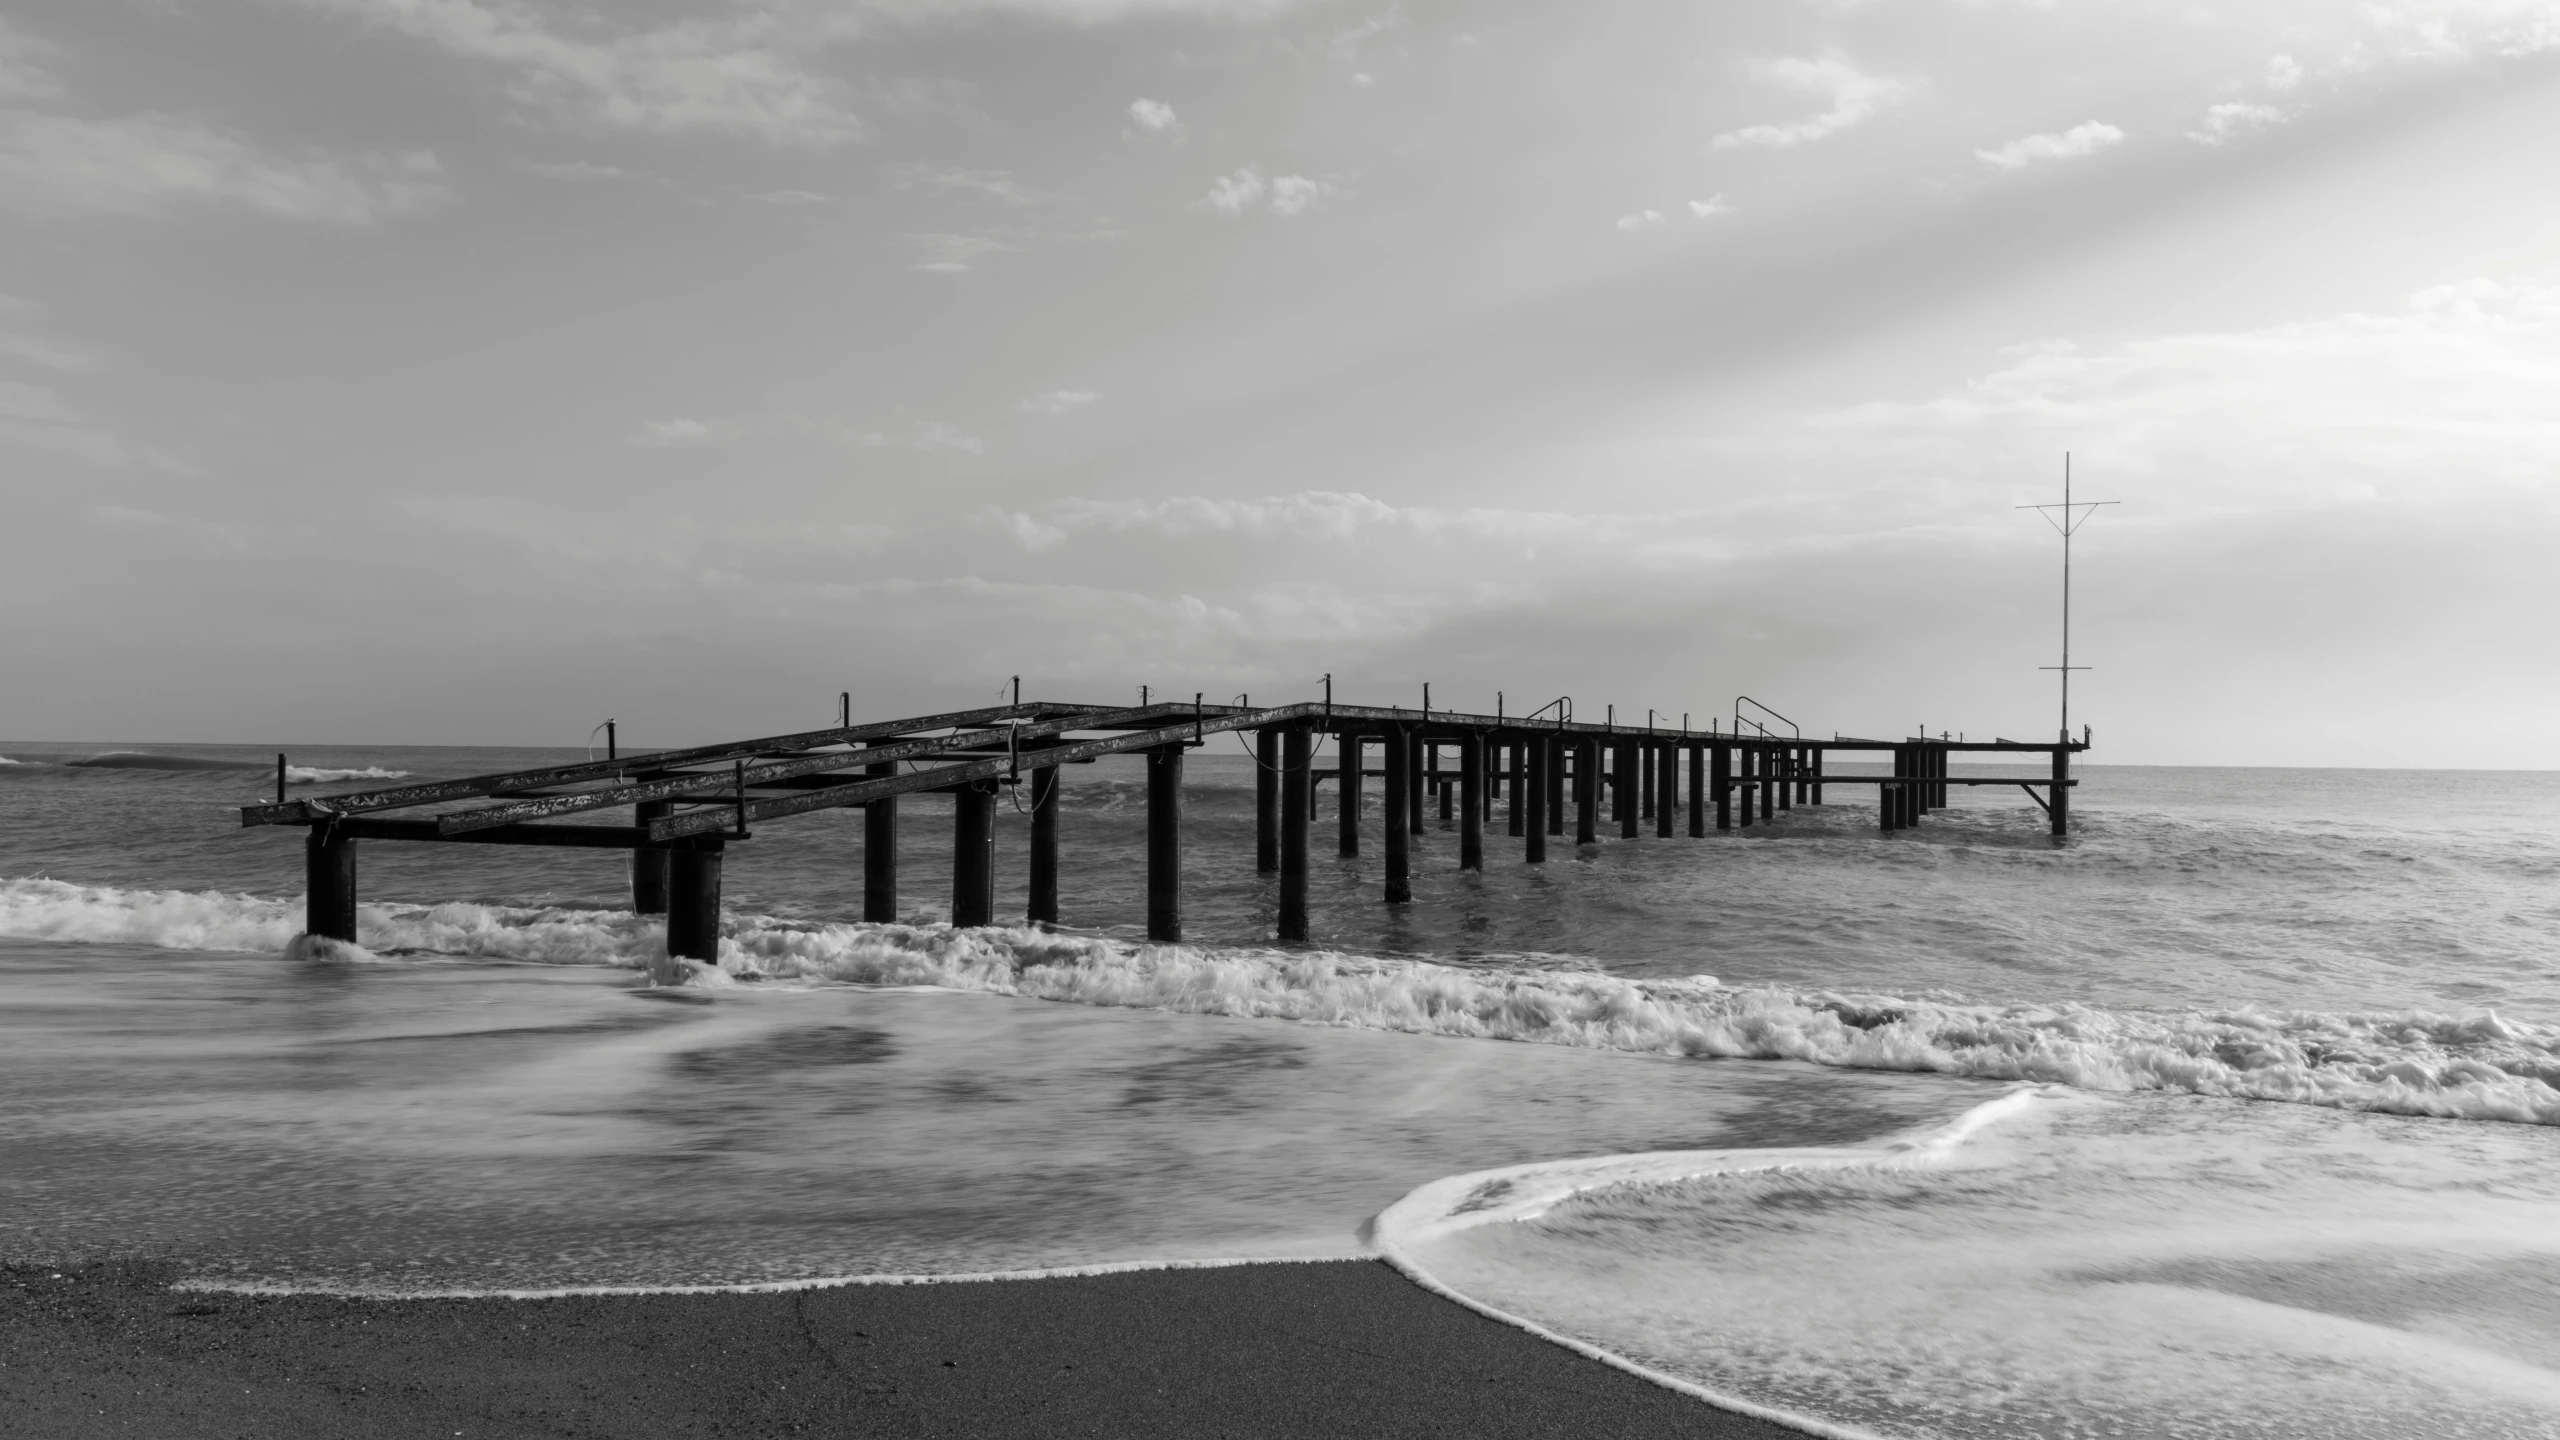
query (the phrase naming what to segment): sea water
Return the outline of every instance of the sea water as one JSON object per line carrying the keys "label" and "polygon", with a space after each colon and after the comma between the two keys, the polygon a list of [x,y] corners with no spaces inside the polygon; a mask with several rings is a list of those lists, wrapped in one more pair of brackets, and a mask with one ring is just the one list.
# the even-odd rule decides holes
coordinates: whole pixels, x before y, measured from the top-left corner
{"label": "sea water", "polygon": [[[729,1285],[1378,1253],[1452,1296],[1714,1400],[1830,1432],[1904,1436],[2557,1434],[2560,1418],[2560,776],[2083,766],[2073,837],[2057,844],[2023,794],[1975,789],[1916,830],[1879,834],[1865,790],[1706,840],[1612,839],[1527,867],[1496,816],[1483,873],[1462,872],[1436,817],[1417,845],[1415,904],[1379,903],[1375,785],[1360,859],[1335,859],[1330,786],[1316,833],[1312,946],[1271,944],[1275,884],[1252,871],[1252,762],[1231,742],[1194,754],[1187,793],[1186,944],[1143,942],[1143,776],[1123,760],[1065,771],[1065,931],[947,929],[948,804],[906,801],[903,923],[857,924],[861,822],[848,811],[770,823],[729,854],[722,962],[676,988],[643,983],[661,929],[629,913],[625,861],[614,853],[365,844],[358,947],[298,946],[300,831],[237,829],[235,807],[271,793],[272,757],[224,747],[1,744],[0,1247],[21,1254],[166,1253],[205,1283],[398,1294]],[[546,763],[575,753],[372,748],[297,753],[294,794]],[[1020,914],[1025,818],[999,804],[1000,910]]]}

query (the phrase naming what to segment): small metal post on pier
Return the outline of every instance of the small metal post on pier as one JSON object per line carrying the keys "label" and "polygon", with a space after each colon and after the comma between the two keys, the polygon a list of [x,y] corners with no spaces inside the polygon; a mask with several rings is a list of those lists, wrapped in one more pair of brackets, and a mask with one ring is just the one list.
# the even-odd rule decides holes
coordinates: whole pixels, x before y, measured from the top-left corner
{"label": "small metal post on pier", "polygon": [[1182,808],[1182,785],[1185,745],[1179,741],[1147,750],[1147,919],[1149,940],[1168,943],[1181,941],[1183,928],[1181,872]]}

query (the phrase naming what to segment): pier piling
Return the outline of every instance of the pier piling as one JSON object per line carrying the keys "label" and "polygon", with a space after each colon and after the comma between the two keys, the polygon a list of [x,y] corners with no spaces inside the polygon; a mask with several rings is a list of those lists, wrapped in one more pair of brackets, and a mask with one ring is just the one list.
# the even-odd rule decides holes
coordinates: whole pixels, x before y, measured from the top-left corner
{"label": "pier piling", "polygon": [[1256,763],[1256,800],[1257,872],[1266,874],[1278,871],[1281,863],[1280,806],[1282,737],[1277,729],[1267,727],[1255,733],[1253,750]]}
{"label": "pier piling", "polygon": [[[874,923],[894,923],[899,917],[898,905],[899,833],[898,797],[890,796],[868,801],[864,806],[864,920]],[[867,765],[866,775],[876,778],[895,776],[899,766],[893,761]]]}
{"label": "pier piling", "polygon": [[[669,879],[667,852],[660,848],[643,845],[632,851],[631,874],[633,911],[639,915],[663,915],[667,912]],[[644,829],[650,821],[673,813],[673,802],[662,801],[641,801],[635,808],[635,824]]]}
{"label": "pier piling", "polygon": [[1356,732],[1347,731],[1337,735],[1338,855],[1352,857],[1359,855],[1359,830],[1363,804],[1363,761],[1365,737]]}
{"label": "pier piling", "polygon": [[306,834],[306,932],[311,935],[353,944],[357,941],[358,841],[335,826],[315,825]]}
{"label": "pier piling", "polygon": [[1284,942],[1305,942],[1309,937],[1309,804],[1312,787],[1310,733],[1304,725],[1287,726],[1281,737],[1281,788],[1280,887],[1277,924],[1278,938]]}
{"label": "pier piling", "polygon": [[662,984],[680,982],[684,974],[683,959],[717,964],[722,900],[723,849],[717,841],[697,841],[693,845],[669,852],[669,903],[667,925],[667,950],[670,963],[662,972],[653,967],[653,980]]}
{"label": "pier piling", "polygon": [[956,928],[982,927],[994,923],[993,856],[996,785],[991,779],[964,783],[953,790],[954,816],[951,924]]}
{"label": "pier piling", "polygon": [[1053,765],[1033,768],[1030,783],[1031,850],[1029,862],[1027,920],[1040,925],[1054,925],[1060,922],[1059,881],[1059,768]]}
{"label": "pier piling", "polygon": [[1398,729],[1390,729],[1382,740],[1385,758],[1383,782],[1387,798],[1383,808],[1384,900],[1392,905],[1411,901],[1410,867],[1411,827],[1418,818],[1419,805],[1408,802],[1408,787],[1413,777],[1415,747],[1411,736]]}
{"label": "pier piling", "polygon": [[1183,742],[1155,746],[1147,751],[1147,937],[1152,941],[1170,943],[1182,940],[1182,784],[1185,749]]}
{"label": "pier piling", "polygon": [[1632,792],[1635,787],[1630,783],[1635,769],[1635,742],[1631,739],[1619,739],[1613,747],[1612,768],[1612,804],[1621,839],[1635,839],[1639,833],[1639,822],[1636,812],[1636,798]]}
{"label": "pier piling", "polygon": [[1549,809],[1553,797],[1552,772],[1557,765],[1558,745],[1551,737],[1540,737],[1523,747],[1527,752],[1528,776],[1522,789],[1525,806],[1524,863],[1541,864],[1546,860],[1546,841],[1550,832]]}
{"label": "pier piling", "polygon": [[1469,733],[1460,741],[1460,868],[1480,871],[1483,867],[1483,834],[1486,809],[1486,741],[1481,733]]}

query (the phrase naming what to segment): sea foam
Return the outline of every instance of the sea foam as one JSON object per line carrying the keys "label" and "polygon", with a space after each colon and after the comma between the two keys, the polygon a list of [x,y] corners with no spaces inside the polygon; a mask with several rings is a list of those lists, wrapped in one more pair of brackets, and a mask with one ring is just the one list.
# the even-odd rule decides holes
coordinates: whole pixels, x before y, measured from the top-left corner
{"label": "sea foam", "polygon": [[[2208,1009],[2115,1010],[2079,1005],[1993,1005],[1830,991],[1720,985],[1710,976],[1642,980],[1592,972],[1474,968],[1327,951],[1153,945],[1032,929],[795,922],[736,912],[727,918],[718,966],[696,967],[689,984],[926,986],[1048,1000],[1687,1057],[1791,1059],[1841,1067],[1945,1074],[2113,1091],[2165,1090],[2416,1115],[2560,1125],[2560,1029],[2481,1013]],[[281,953],[300,931],[298,902],[216,892],[151,891],[25,879],[0,883],[0,937]],[[360,910],[361,955],[427,955],[640,968],[664,954],[663,924],[624,910],[448,904],[365,904]]]}

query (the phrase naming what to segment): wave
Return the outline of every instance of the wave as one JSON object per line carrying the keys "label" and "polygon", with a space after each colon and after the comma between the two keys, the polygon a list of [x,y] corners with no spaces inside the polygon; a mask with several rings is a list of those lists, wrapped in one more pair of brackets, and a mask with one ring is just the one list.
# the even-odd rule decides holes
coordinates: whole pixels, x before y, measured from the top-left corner
{"label": "wave", "polygon": [[2052,1092],[2021,1086],[1940,1126],[1857,1147],[1750,1148],[1704,1151],[1666,1151],[1537,1162],[1437,1179],[1414,1189],[1371,1220],[1370,1239],[1383,1259],[1417,1284],[1458,1304],[1620,1369],[1723,1408],[1837,1440],[1876,1440],[1875,1432],[1764,1404],[1668,1372],[1472,1296],[1432,1271],[1424,1252],[1464,1232],[1491,1225],[1533,1222],[1565,1202],[1595,1192],[1636,1187],[1662,1187],[1711,1177],[1771,1171],[1798,1173],[1857,1168],[1880,1170],[1924,1168],[1946,1162],[1966,1140],[1988,1126],[2050,1100]]}
{"label": "wave", "polygon": [[376,767],[346,768],[308,767],[288,764],[285,771],[287,784],[295,785],[336,783],[358,780],[385,780],[406,778],[413,772]]}
{"label": "wave", "polygon": [[181,772],[214,771],[257,771],[269,768],[261,762],[212,758],[177,756],[140,752],[116,751],[63,762],[66,767],[122,769]]}
{"label": "wave", "polygon": [[[1878,995],[1721,985],[1712,977],[1641,979],[1559,970],[1490,971],[1344,953],[1132,944],[1108,938],[1022,929],[795,922],[735,912],[727,918],[719,964],[691,966],[686,984],[925,986],[1091,1005],[1146,1008],[1443,1036],[1498,1039],[1681,1057],[1792,1059],[1836,1067],[1943,1074],[2111,1091],[2162,1090],[2424,1116],[2560,1125],[2560,1027],[2510,1021],[2488,1011],[2451,1015],[2420,1011],[2328,1012],[2259,1009],[2111,1010],[2079,1005],[1989,1005]],[[24,878],[0,883],[0,937],[282,953],[301,931],[299,902],[214,892],[130,890]],[[664,957],[663,923],[624,910],[450,904],[361,906],[358,946],[296,952],[354,960],[429,955],[643,968]]]}

